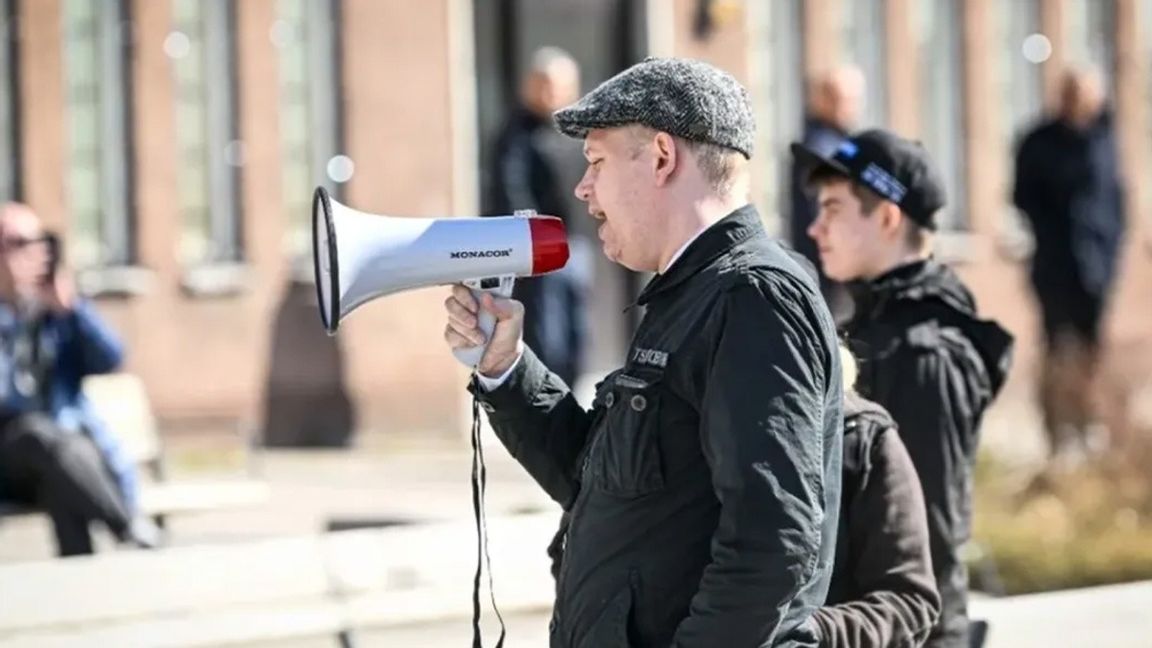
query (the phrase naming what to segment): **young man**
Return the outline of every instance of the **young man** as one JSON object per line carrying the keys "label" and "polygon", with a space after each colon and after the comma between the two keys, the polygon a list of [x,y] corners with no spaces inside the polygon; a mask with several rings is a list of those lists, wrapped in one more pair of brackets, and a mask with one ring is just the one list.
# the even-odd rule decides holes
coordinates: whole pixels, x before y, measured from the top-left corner
{"label": "young man", "polygon": [[657,273],[637,300],[647,310],[622,365],[599,385],[591,412],[582,408],[567,387],[521,342],[523,306],[485,296],[482,306],[498,318],[490,341],[475,327],[479,304],[459,285],[448,299],[446,340],[453,349],[487,343],[474,389],[503,445],[568,513],[551,630],[552,647],[815,646],[816,639],[810,616],[826,597],[834,550],[840,491],[842,377],[833,324],[813,278],[767,234],[748,199],[754,123],[747,93],[730,75],[699,61],[650,58],[617,75],[556,116],[560,131],[584,140],[588,169],[575,191],[597,222],[605,256],[630,269]]}
{"label": "young man", "polygon": [[945,204],[944,184],[922,146],[882,130],[869,130],[845,140],[831,155],[821,155],[794,143],[792,153],[811,168],[810,184],[817,189],[820,211],[809,232],[817,244],[823,269],[834,280],[852,282],[854,313],[843,329],[861,363],[859,392],[887,409],[894,418],[920,478],[928,510],[932,562],[943,605],[941,617],[926,646],[967,647],[967,572],[958,551],[969,538],[972,476],[982,415],[1003,384],[1010,362],[1012,337],[996,323],[979,318],[971,294],[951,270],[932,259],[932,236],[937,211]]}

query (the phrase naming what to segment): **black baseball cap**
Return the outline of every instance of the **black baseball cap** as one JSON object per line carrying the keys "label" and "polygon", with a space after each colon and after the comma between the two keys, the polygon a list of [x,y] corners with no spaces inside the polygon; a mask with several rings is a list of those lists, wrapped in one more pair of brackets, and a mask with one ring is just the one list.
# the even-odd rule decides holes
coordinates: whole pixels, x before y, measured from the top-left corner
{"label": "black baseball cap", "polygon": [[875,129],[860,132],[845,139],[829,154],[823,154],[798,143],[793,143],[790,148],[798,164],[808,167],[804,175],[809,176],[818,168],[829,167],[898,206],[909,218],[921,226],[931,230],[936,228],[935,215],[946,203],[946,194],[942,177],[921,144],[881,129]]}

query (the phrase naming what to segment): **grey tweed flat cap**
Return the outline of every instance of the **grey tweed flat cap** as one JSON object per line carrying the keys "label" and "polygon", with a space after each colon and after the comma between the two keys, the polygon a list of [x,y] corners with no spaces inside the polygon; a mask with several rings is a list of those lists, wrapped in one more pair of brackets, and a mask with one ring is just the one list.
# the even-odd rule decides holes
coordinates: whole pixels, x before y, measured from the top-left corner
{"label": "grey tweed flat cap", "polygon": [[710,143],[735,150],[751,158],[756,127],[746,89],[729,74],[707,63],[690,59],[649,57],[607,80],[572,105],[553,113],[559,132],[574,138],[585,138],[590,129],[639,124],[692,141]]}

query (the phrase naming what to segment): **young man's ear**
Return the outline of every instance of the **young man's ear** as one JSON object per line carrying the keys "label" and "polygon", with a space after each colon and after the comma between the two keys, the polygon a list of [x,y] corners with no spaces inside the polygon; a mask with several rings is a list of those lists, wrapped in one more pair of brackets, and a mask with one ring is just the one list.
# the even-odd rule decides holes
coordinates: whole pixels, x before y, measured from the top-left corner
{"label": "young man's ear", "polygon": [[906,217],[897,205],[887,200],[880,202],[876,209],[875,217],[879,219],[879,223],[881,230],[887,238],[894,239],[903,237],[903,226]]}
{"label": "young man's ear", "polygon": [[663,186],[667,184],[675,171],[680,160],[679,153],[675,140],[672,136],[664,132],[657,132],[652,142],[653,150],[653,170],[657,186]]}

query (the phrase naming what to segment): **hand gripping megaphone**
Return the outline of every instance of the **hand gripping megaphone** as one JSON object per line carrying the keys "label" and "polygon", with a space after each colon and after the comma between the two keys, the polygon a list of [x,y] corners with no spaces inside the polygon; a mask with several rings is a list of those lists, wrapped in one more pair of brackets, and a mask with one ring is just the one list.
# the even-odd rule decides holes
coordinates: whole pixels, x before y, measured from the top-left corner
{"label": "hand gripping megaphone", "polygon": [[[313,260],[321,322],[329,335],[334,335],[343,319],[356,308],[375,298],[415,288],[461,283],[469,287],[477,301],[484,290],[503,297],[510,296],[516,278],[544,274],[564,268],[569,256],[565,227],[561,219],[525,210],[506,216],[439,218],[398,217],[361,212],[333,200],[322,186],[315,190],[313,201]],[[455,350],[456,357],[468,367],[477,366],[487,345]],[[479,327],[489,340],[496,324],[494,316],[482,309],[479,314]]]}

